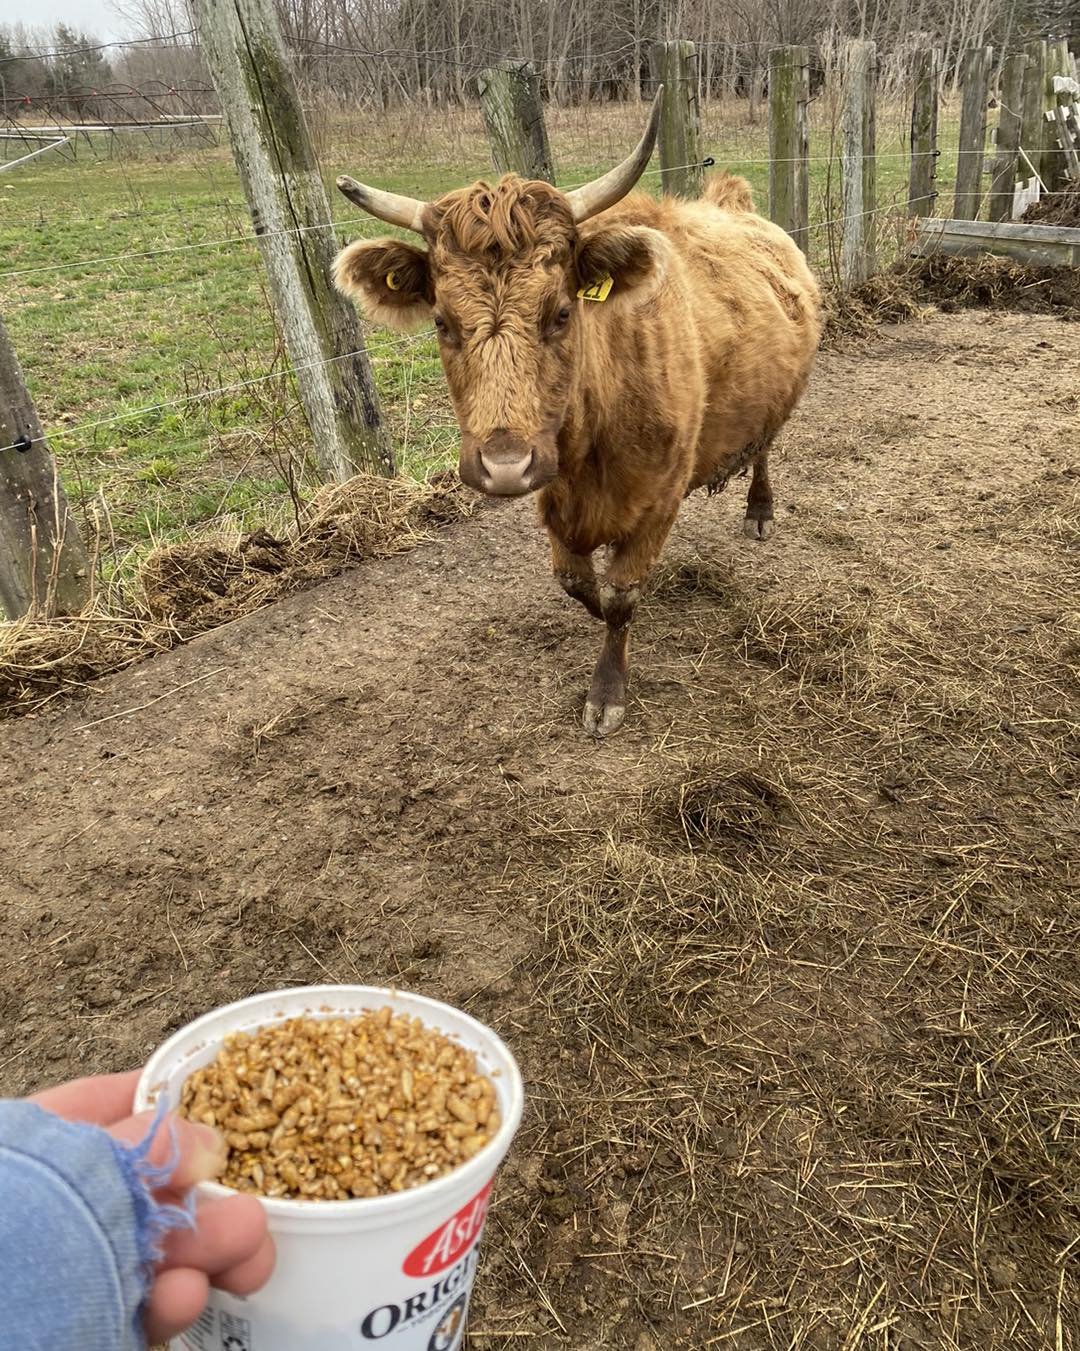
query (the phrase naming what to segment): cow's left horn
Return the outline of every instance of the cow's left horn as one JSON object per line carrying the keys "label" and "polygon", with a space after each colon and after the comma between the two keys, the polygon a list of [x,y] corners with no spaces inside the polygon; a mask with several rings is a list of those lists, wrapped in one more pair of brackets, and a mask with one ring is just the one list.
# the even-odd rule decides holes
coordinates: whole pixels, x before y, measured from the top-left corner
{"label": "cow's left horn", "polygon": [[639,180],[652,154],[660,121],[663,96],[663,85],[657,89],[647,126],[636,148],[626,160],[603,176],[568,192],[566,196],[570,203],[575,221],[581,222],[609,208],[628,194]]}
{"label": "cow's left horn", "polygon": [[373,188],[358,182],[348,176],[340,176],[336,181],[340,191],[360,208],[382,221],[421,233],[421,218],[427,203],[420,200]]}

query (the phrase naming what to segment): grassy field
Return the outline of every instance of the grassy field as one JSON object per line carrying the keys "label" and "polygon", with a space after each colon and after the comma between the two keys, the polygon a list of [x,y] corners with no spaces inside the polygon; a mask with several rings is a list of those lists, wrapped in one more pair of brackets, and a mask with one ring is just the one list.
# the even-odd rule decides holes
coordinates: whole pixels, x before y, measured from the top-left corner
{"label": "grassy field", "polygon": [[[316,486],[308,461],[307,433],[271,315],[246,208],[227,144],[154,146],[129,138],[120,152],[100,138],[78,144],[74,158],[52,153],[11,170],[0,185],[0,304],[73,501],[97,545],[104,576],[124,572],[148,547],[199,531],[278,524],[296,513]],[[369,116],[312,118],[327,181],[344,170],[413,195],[431,196],[491,172],[479,112],[414,110],[373,121]],[[456,439],[432,337],[407,339],[372,331],[369,344],[401,471],[421,477],[456,458]],[[638,107],[607,105],[550,111],[549,126],[560,182],[570,186],[606,168],[632,144],[644,117]],[[767,126],[747,124],[745,106],[713,107],[704,113],[703,152],[750,179],[761,204],[768,202]],[[815,101],[811,172],[811,220],[829,223],[841,214],[828,99]],[[909,169],[902,137],[908,114],[899,104],[878,114],[878,195],[885,208],[903,199]],[[331,191],[331,203],[341,239],[384,231]],[[820,224],[813,230],[812,257],[826,275],[840,239],[839,226]],[[954,164],[955,122],[944,124],[941,187],[947,188]],[[887,223],[882,229],[882,255],[894,249],[900,235]],[[654,168],[642,185],[656,192],[660,178]]]}

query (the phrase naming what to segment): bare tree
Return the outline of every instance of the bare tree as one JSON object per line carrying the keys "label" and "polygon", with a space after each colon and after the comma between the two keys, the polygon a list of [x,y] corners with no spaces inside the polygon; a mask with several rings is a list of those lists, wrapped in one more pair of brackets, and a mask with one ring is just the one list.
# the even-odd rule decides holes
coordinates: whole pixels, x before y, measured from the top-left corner
{"label": "bare tree", "polygon": [[[751,119],[761,115],[770,47],[787,44],[806,44],[821,68],[837,35],[865,37],[876,41],[884,87],[898,87],[914,35],[945,50],[945,74],[953,79],[964,49],[991,42],[1000,53],[1030,36],[1080,29],[1080,3],[1072,0],[276,0],[304,93],[353,105],[464,102],[475,98],[475,74],[501,57],[532,59],[540,71],[545,95],[561,103],[605,99],[641,99],[648,72],[648,49],[656,38],[689,38],[699,45],[702,97],[737,95],[746,99]],[[187,32],[193,27],[189,0],[112,0],[133,35],[157,40],[144,57],[125,56],[116,68],[127,80],[191,81],[199,68]]]}

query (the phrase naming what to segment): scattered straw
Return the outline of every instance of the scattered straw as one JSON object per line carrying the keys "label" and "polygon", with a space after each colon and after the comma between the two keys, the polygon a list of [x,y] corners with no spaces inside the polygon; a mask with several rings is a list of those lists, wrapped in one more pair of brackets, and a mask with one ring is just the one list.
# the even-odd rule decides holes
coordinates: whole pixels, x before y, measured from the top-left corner
{"label": "scattered straw", "polygon": [[[740,601],[744,682],[753,681],[753,733],[741,733],[726,695],[702,710],[692,752],[714,743],[711,762],[651,749],[638,796],[625,784],[533,806],[524,876],[543,899],[548,955],[537,993],[548,1043],[567,1048],[533,1089],[540,1116],[524,1147],[543,1158],[541,1208],[548,1279],[569,1282],[591,1305],[597,1290],[636,1291],[629,1329],[655,1319],[663,1347],[740,1344],[775,1351],[857,1348],[1035,1348],[1076,1343],[1076,1289],[1062,1257],[1080,1225],[1080,1045],[1075,1026],[1080,909],[1069,880],[1076,856],[1076,618],[1067,587],[1039,604],[1058,618],[1046,644],[1011,636],[1039,619],[1023,581],[981,602],[946,576],[936,599],[924,594],[903,605],[824,592]],[[654,618],[677,601],[681,625],[716,626],[716,599],[705,575],[673,570]],[[488,1293],[489,1307],[502,1307],[522,1286]],[[603,1344],[635,1346],[622,1326]],[[686,682],[702,699],[705,669]]]}
{"label": "scattered straw", "polygon": [[312,502],[307,518],[288,537],[277,538],[262,529],[232,541],[194,540],[156,550],[145,560],[123,613],[110,612],[98,601],[80,616],[48,621],[23,619],[0,630],[0,715],[30,712],[60,694],[78,693],[95,679],[253,611],[326,578],[365,558],[386,556],[412,548],[429,536],[431,529],[470,514],[474,500],[456,481],[444,478],[425,483],[360,475],[343,484],[326,487]]}

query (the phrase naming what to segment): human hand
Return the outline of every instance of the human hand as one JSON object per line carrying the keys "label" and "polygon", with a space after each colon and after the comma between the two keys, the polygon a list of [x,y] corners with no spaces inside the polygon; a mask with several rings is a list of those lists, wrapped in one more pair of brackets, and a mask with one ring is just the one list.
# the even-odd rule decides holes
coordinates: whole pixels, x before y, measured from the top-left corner
{"label": "human hand", "polygon": [[[237,1195],[198,1202],[195,1229],[170,1232],[165,1241],[163,1257],[157,1268],[144,1310],[144,1323],[149,1343],[168,1340],[193,1323],[205,1308],[210,1285],[240,1295],[252,1293],[266,1283],[274,1266],[274,1251],[262,1206],[255,1197]],[[132,1114],[134,1095],[141,1070],[82,1079],[34,1095],[29,1101],[67,1120],[98,1125],[123,1144],[135,1145],[144,1140],[155,1113]],[[177,1205],[191,1186],[219,1175],[225,1164],[225,1145],[219,1133],[203,1125],[170,1116],[175,1138],[176,1160],[167,1186],[154,1194],[158,1202]],[[152,1165],[164,1164],[173,1154],[172,1132],[163,1124],[156,1133],[147,1157]]]}

